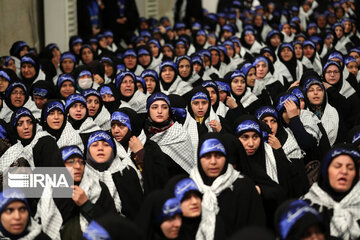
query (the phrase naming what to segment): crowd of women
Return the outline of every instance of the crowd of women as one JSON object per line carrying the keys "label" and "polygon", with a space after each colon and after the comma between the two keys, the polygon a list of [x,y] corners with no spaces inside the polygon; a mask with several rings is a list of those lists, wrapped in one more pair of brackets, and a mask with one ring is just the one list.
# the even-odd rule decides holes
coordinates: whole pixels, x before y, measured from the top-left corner
{"label": "crowd of women", "polygon": [[[9,167],[66,167],[74,180],[72,198],[27,198],[17,189],[4,189],[0,196],[0,239],[276,239],[360,239],[360,185],[359,181],[360,147],[360,79],[360,37],[353,0],[329,3],[323,12],[316,0],[308,0],[297,6],[277,6],[272,2],[256,6],[249,1],[228,1],[217,14],[204,12],[205,20],[201,23],[194,21],[190,27],[178,21],[173,27],[165,16],[158,21],[139,18],[138,28],[127,47],[114,42],[112,31],[103,31],[89,38],[74,36],[69,39],[69,51],[61,52],[57,44],[49,44],[39,54],[24,41],[17,41],[10,47],[10,56],[0,57],[0,172],[5,175]],[[51,194],[51,189],[45,188],[43,194]]]}

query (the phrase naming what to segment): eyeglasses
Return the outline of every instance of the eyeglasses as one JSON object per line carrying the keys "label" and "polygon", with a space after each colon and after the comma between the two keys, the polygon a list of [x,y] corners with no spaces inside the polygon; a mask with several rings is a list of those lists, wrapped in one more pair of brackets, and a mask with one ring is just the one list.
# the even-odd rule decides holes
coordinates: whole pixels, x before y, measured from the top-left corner
{"label": "eyeglasses", "polygon": [[20,95],[24,96],[25,94],[25,92],[23,91],[14,91],[10,94],[13,95]]}
{"label": "eyeglasses", "polygon": [[325,74],[332,75],[332,74],[336,75],[340,73],[340,71],[336,70],[334,71],[326,71]]}
{"label": "eyeglasses", "polygon": [[68,159],[70,160],[66,160],[65,163],[72,166],[72,165],[76,165],[74,164],[77,163],[80,165],[85,165],[85,161],[82,159],[74,160],[76,159]]}

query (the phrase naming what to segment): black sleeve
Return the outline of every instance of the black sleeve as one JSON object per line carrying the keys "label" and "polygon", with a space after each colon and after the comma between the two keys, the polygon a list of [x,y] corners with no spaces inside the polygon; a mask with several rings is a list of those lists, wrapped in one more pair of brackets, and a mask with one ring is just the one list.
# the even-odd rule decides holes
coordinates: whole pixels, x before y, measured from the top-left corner
{"label": "black sleeve", "polygon": [[121,202],[122,208],[121,212],[127,217],[133,221],[143,201],[143,192],[140,183],[140,181],[137,174],[133,168],[129,167],[130,168],[125,168],[120,174],[120,171],[112,174],[112,177],[119,195]]}
{"label": "black sleeve", "polygon": [[307,151],[310,149],[315,145],[317,145],[317,140],[310,134],[306,131],[299,117],[300,116],[297,116],[290,119],[290,121],[289,126],[293,133],[295,137],[295,138],[299,145],[302,150]]}
{"label": "black sleeve", "polygon": [[51,136],[45,136],[41,138],[40,138],[33,148],[33,151],[34,163],[36,167],[64,167],[64,164],[62,160],[60,151],[56,142]]}
{"label": "black sleeve", "polygon": [[115,204],[111,195],[108,189],[104,183],[100,181],[99,182],[101,189],[102,189],[99,197],[95,203],[91,203],[89,200],[79,208],[82,215],[86,218],[89,223],[93,218],[98,218],[103,215],[107,213],[117,213],[116,209]]}
{"label": "black sleeve", "polygon": [[239,103],[237,102],[238,105],[239,106],[233,109],[229,109],[226,114],[225,118],[229,123],[233,123],[238,117],[246,113],[245,109],[244,108],[241,103]]}
{"label": "black sleeve", "polygon": [[329,104],[331,105],[338,111],[339,115],[345,116],[344,117],[345,120],[350,111],[350,106],[347,105],[347,102],[345,97],[339,93],[337,89],[334,87],[330,87],[325,91],[327,92],[328,100]]}
{"label": "black sleeve", "polygon": [[232,131],[232,130],[229,122],[224,118],[220,116],[217,117],[219,117],[222,128],[220,132],[221,133],[230,133],[231,135]]}
{"label": "black sleeve", "polygon": [[290,167],[290,163],[285,154],[282,148],[278,148],[280,149],[273,149],[274,156],[276,161],[277,173],[279,183],[286,192],[287,194],[288,195],[290,187],[289,184],[290,175],[289,173]]}

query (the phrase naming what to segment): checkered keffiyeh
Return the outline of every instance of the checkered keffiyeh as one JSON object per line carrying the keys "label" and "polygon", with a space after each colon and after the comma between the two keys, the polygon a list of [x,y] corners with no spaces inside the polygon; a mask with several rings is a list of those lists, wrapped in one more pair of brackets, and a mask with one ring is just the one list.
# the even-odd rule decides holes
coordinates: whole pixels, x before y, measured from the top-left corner
{"label": "checkered keffiyeh", "polygon": [[339,92],[342,95],[346,98],[348,98],[357,92],[355,92],[355,91],[347,81],[343,80],[343,83],[341,88]]}
{"label": "checkered keffiyeh", "polygon": [[278,176],[276,162],[272,147],[269,144],[265,143],[264,142],[265,154],[265,158],[266,172],[267,174],[274,182],[279,183],[278,178]]}
{"label": "checkered keffiyeh", "polygon": [[78,130],[76,130],[79,134],[86,133],[90,133],[101,130],[99,126],[95,123],[91,117],[88,117],[82,124]]}
{"label": "checkered keffiyeh", "polygon": [[63,131],[59,139],[57,140],[57,144],[59,148],[63,148],[62,147],[74,145],[79,147],[80,149],[80,150],[84,151],[84,146],[82,140],[80,136],[72,126],[69,122],[67,122]]}
{"label": "checkered keffiyeh", "polygon": [[[102,190],[99,181],[96,181],[93,177],[88,174],[84,174],[80,183],[79,187],[84,190],[89,201],[93,204],[95,204],[99,198]],[[80,215],[80,224],[82,232],[84,232],[89,224],[85,217],[81,214]],[[86,169],[89,166],[85,166]]]}
{"label": "checkered keffiyeh", "polygon": [[165,131],[157,133],[150,138],[150,139],[158,144],[162,151],[170,157],[180,166],[187,172],[189,173],[192,168],[197,165],[195,160],[194,162],[194,150],[192,146],[190,138],[179,123],[175,122],[172,126]]}
{"label": "checkered keffiyeh", "polygon": [[229,109],[223,102],[219,101],[219,104],[217,109],[216,112],[217,115],[223,117],[224,119]]}
{"label": "checkered keffiyeh", "polygon": [[84,171],[84,174],[87,174],[96,181],[100,181],[104,183],[107,187],[110,193],[110,194],[114,200],[115,205],[118,212],[121,213],[121,201],[114,182],[112,178],[112,174],[120,171],[120,172],[122,176],[122,171],[126,168],[130,167],[121,162],[120,157],[116,156],[109,168],[106,170],[101,172],[88,165],[87,166]]}
{"label": "checkered keffiyeh", "polygon": [[242,97],[240,101],[244,108],[248,107],[251,104],[258,99],[254,93],[252,93],[250,88],[247,88],[247,89],[244,96]]}
{"label": "checkered keffiyeh", "polygon": [[[183,129],[187,132],[190,138],[193,148],[194,159],[196,163],[197,161],[197,152],[199,140],[199,138],[196,120],[188,113],[187,114],[185,121],[183,125]],[[209,126],[209,122],[214,119],[220,122],[220,120],[211,107],[210,112],[210,114],[208,118],[204,120],[205,122],[206,127],[208,128],[208,132],[214,132],[214,130]]]}
{"label": "checkered keffiyeh", "polygon": [[288,136],[282,148],[283,149],[286,156],[287,156],[288,160],[295,159],[301,159],[305,156],[304,155],[295,138],[291,130],[287,128],[284,128],[287,133]]}
{"label": "checkered keffiyeh", "polygon": [[360,188],[360,182],[358,182],[348,194],[339,202],[334,201],[332,197],[326,192],[315,182],[310,189],[309,192],[302,197],[304,199],[311,200],[311,205],[315,204],[320,206],[319,212],[321,213],[324,207],[329,209],[333,209],[333,215],[330,222],[330,235],[344,240],[357,239],[360,237],[360,227],[357,222],[360,218],[360,200],[359,196]]}
{"label": "checkered keffiyeh", "polygon": [[313,136],[317,141],[318,144],[320,140],[322,135],[318,125],[320,122],[320,121],[315,114],[308,110],[304,109],[302,109],[299,116],[302,123],[306,131],[307,132]]}
{"label": "checkered keffiyeh", "polygon": [[111,127],[111,121],[110,123],[111,116],[108,110],[103,106],[100,112],[96,117],[94,120],[94,121],[101,129],[101,130],[105,131],[109,131]]}
{"label": "checkered keffiyeh", "polygon": [[[132,98],[126,103],[129,104],[132,109],[138,113],[146,113],[146,104],[147,96],[143,93],[141,91],[137,90],[134,94]],[[123,108],[123,104],[127,102],[121,101],[121,105]]]}
{"label": "checkered keffiyeh", "polygon": [[36,221],[41,222],[41,227],[43,232],[49,236],[52,239],[60,240],[61,239],[60,234],[60,232],[63,221],[61,214],[56,205],[52,197],[52,189],[50,186],[46,186],[44,190],[42,196],[39,200],[38,204],[37,205],[37,211],[34,217]]}
{"label": "checkered keffiyeh", "polygon": [[328,103],[327,103],[325,107],[324,112],[321,118],[321,121],[324,128],[327,134],[331,146],[334,144],[337,138],[338,131],[339,125],[339,116],[337,110]]}
{"label": "checkered keffiyeh", "polygon": [[161,92],[162,92],[167,95],[174,94],[180,95],[181,96],[188,92],[192,90],[192,86],[186,82],[180,79],[182,78],[178,77],[177,77],[171,85],[169,89],[167,90],[163,89],[163,87],[160,83],[160,88]]}
{"label": "checkered keffiyeh", "polygon": [[1,157],[0,160],[0,171],[5,171],[8,167],[9,169],[10,165],[18,159],[22,157],[27,160],[30,165],[31,168],[35,168],[34,160],[33,155],[33,149],[36,144],[40,138],[50,135],[50,134],[45,131],[43,131],[40,125],[37,125],[37,131],[33,140],[27,146],[23,147],[23,146],[20,141],[19,141],[8,149]]}

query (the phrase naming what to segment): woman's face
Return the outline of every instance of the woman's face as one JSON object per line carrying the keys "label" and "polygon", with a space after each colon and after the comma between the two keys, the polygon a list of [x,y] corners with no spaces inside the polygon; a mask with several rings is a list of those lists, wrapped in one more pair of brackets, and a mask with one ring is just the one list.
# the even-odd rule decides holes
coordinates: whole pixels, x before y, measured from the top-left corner
{"label": "woman's face", "polygon": [[149,92],[151,95],[154,91],[156,86],[156,82],[154,78],[150,76],[144,78],[148,94]]}
{"label": "woman's face", "polygon": [[157,57],[159,54],[160,49],[153,43],[151,43],[150,45],[149,43],[150,50],[152,54],[153,57]]}
{"label": "woman's face", "polygon": [[255,36],[251,33],[247,34],[246,34],[244,38],[245,42],[249,45],[252,46],[254,44],[255,40]]}
{"label": "woman's face", "polygon": [[75,63],[70,59],[64,59],[61,64],[62,68],[64,73],[68,74],[72,72],[75,66]]}
{"label": "woman's face", "polygon": [[275,34],[277,35],[274,35],[274,36],[270,38],[270,42],[271,46],[276,47],[277,47],[281,44],[281,40],[279,36],[280,35]]}
{"label": "woman's face", "polygon": [[84,104],[82,103],[77,102],[71,106],[69,110],[69,115],[75,120],[81,120],[85,117],[86,113],[86,108]]}
{"label": "woman's face", "polygon": [[328,83],[332,85],[333,85],[339,82],[341,74],[340,71],[337,66],[333,65],[330,65],[325,71],[325,78]]}
{"label": "woman's face", "polygon": [[113,66],[109,63],[107,62],[103,62],[105,72],[106,76],[110,78],[114,72]]}
{"label": "woman's face", "polygon": [[170,115],[169,112],[169,107],[167,103],[163,100],[158,100],[154,102],[151,105],[149,109],[149,113],[150,117],[154,122],[158,123],[162,123],[167,120],[168,120]]}
{"label": "woman's face", "polygon": [[206,36],[202,35],[197,35],[196,38],[196,42],[200,45],[202,46],[203,45],[206,43]]}
{"label": "woman's face", "polygon": [[277,119],[271,116],[267,116],[262,119],[262,121],[266,123],[269,127],[274,135],[277,133],[278,125]]}
{"label": "woman's face", "polygon": [[190,75],[191,71],[191,67],[190,62],[186,59],[182,59],[179,63],[178,67],[179,75],[184,78],[188,77]]}
{"label": "woman's face", "polygon": [[210,97],[212,107],[216,102],[217,100],[217,95],[215,89],[212,87],[206,87],[206,88],[208,92]]}
{"label": "woman's face", "polygon": [[82,178],[84,171],[85,166],[85,162],[82,158],[76,157],[75,158],[69,159],[68,159],[64,162],[65,166],[73,178],[75,182],[80,182]]}
{"label": "woman's face", "polygon": [[73,47],[72,47],[75,54],[78,55],[80,54],[80,50],[82,46],[82,44],[80,43],[76,43],[78,44],[73,45]]}
{"label": "woman's face", "polygon": [[144,90],[142,83],[138,82],[136,82],[137,88],[137,89],[143,93],[145,93]]}
{"label": "woman's face", "polygon": [[243,77],[239,76],[234,78],[233,78],[231,82],[231,88],[234,94],[238,96],[241,96],[244,92],[246,88],[246,86],[245,79]]}
{"label": "woman's face", "polygon": [[227,96],[227,92],[220,90],[219,91],[219,100],[224,103],[226,100]]}
{"label": "woman's face", "polygon": [[284,47],[280,53],[281,56],[284,61],[287,62],[291,60],[293,56],[293,52],[287,47],[285,47],[285,49]]}
{"label": "woman's face", "polygon": [[113,121],[111,125],[111,132],[113,136],[116,140],[118,142],[119,142],[125,137],[128,132],[129,129],[123,124],[118,121]]}
{"label": "woman's face", "polygon": [[[359,68],[358,70],[358,64],[354,62],[350,62],[350,63],[346,65],[346,66],[348,70],[348,71],[356,76],[357,76]],[[1,85],[1,81],[0,83]]]}
{"label": "woman's face", "polygon": [[198,74],[200,71],[202,67],[199,63],[194,63],[193,66],[193,70],[196,71],[194,72]]}
{"label": "woman's face", "polygon": [[66,98],[72,94],[76,93],[75,92],[75,88],[72,82],[70,81],[66,81],[61,85],[60,89],[60,93],[62,97]]}
{"label": "woman's face", "polygon": [[284,24],[282,29],[282,33],[283,32],[288,36],[290,36],[291,32],[290,25],[288,24]]}
{"label": "woman's face", "polygon": [[239,138],[239,139],[243,146],[246,152],[247,156],[251,156],[254,155],[260,146],[261,139],[258,133],[254,131],[250,131],[242,134]]}
{"label": "woman's face", "polygon": [[263,20],[261,16],[257,16],[254,18],[254,22],[255,26],[259,27],[263,24]]}
{"label": "woman's face", "polygon": [[344,24],[344,32],[346,33],[350,33],[351,31],[351,29],[352,25],[350,21],[345,21]]}
{"label": "woman's face", "polygon": [[177,44],[175,48],[175,55],[178,56],[182,56],[186,54],[186,49],[184,45],[178,44]]}
{"label": "woman's face", "polygon": [[304,56],[310,59],[314,54],[315,53],[315,49],[311,46],[308,45],[303,48],[303,52]]}
{"label": "woman's face", "polygon": [[91,117],[95,116],[98,111],[100,107],[100,102],[97,96],[90,95],[86,100],[87,102],[87,107],[90,118]]}
{"label": "woman's face", "polygon": [[329,166],[328,171],[329,182],[331,187],[337,192],[347,192],[351,187],[353,183],[354,179],[356,175],[356,170],[354,162],[350,156],[346,155],[341,155],[333,159]]}
{"label": "woman's face", "polygon": [[33,132],[33,128],[34,124],[32,120],[29,116],[24,116],[20,118],[17,123],[17,127],[16,127],[19,138],[22,139],[26,140],[32,138]]}
{"label": "woman's face", "polygon": [[235,52],[233,48],[229,45],[225,45],[227,51],[227,55],[230,59],[231,58],[233,57]]}
{"label": "woman's face", "polygon": [[103,94],[102,97],[103,102],[111,102],[115,101],[115,97],[113,95],[109,94]]}
{"label": "woman's face", "polygon": [[216,44],[216,38],[212,37],[214,36],[209,36],[207,41],[210,45],[211,46],[215,46]]}
{"label": "woman's face", "polygon": [[268,68],[267,64],[263,61],[262,61],[256,64],[256,77],[259,79],[261,79],[265,77],[268,72]]}
{"label": "woman's face", "polygon": [[307,96],[309,100],[309,102],[313,105],[317,106],[322,104],[324,97],[324,92],[322,88],[318,84],[314,84],[310,86],[307,92]]}
{"label": "woman's face", "polygon": [[300,44],[296,44],[294,47],[294,50],[296,58],[299,59],[303,56],[303,50],[301,45]]}
{"label": "woman's face", "polygon": [[182,200],[181,205],[182,214],[184,217],[193,218],[200,216],[201,212],[201,199],[196,193],[192,192],[188,194],[187,194],[186,198]]}
{"label": "woman's face", "polygon": [[211,152],[202,156],[200,159],[201,166],[206,175],[207,176],[211,178],[215,178],[219,176],[221,173],[225,165],[226,161],[226,157],[222,154],[218,152]]}
{"label": "woman's face", "polygon": [[150,64],[151,60],[151,56],[150,55],[143,54],[142,56],[141,54],[138,58],[138,62],[139,60],[140,65],[144,66],[148,66]]}
{"label": "woman's face", "polygon": [[200,118],[204,117],[209,107],[209,102],[207,100],[203,99],[197,99],[191,102],[191,107],[193,112],[195,116],[195,117]]}
{"label": "woman's face", "polygon": [[248,73],[246,77],[246,82],[249,87],[254,87],[255,82],[256,78],[256,72],[255,68],[251,68]]}
{"label": "woman's face", "polygon": [[18,235],[24,232],[25,229],[29,220],[29,212],[24,202],[20,201],[14,201],[7,205],[4,211],[2,212],[1,217],[1,223],[5,230],[9,232],[10,234],[14,235]]}
{"label": "woman's face", "polygon": [[161,223],[160,228],[162,232],[167,239],[175,239],[178,237],[181,225],[182,225],[182,219],[180,215],[178,214],[177,214]]}
{"label": "woman's face", "polygon": [[51,129],[58,130],[60,129],[64,121],[64,115],[61,110],[56,109],[52,111],[51,111],[47,117],[46,121],[48,125]]}
{"label": "woman's face", "polygon": [[175,72],[173,68],[169,66],[165,66],[162,70],[161,72],[161,76],[165,83],[170,83],[174,80],[175,74]]}
{"label": "woman's face", "polygon": [[97,141],[93,143],[92,143],[89,148],[89,153],[96,163],[102,163],[106,162],[110,159],[112,152],[113,151],[111,146],[108,142],[104,141]]}
{"label": "woman's face", "polygon": [[36,72],[35,67],[31,64],[27,63],[23,63],[21,66],[21,73],[23,77],[24,75],[24,78],[29,79],[33,78],[35,76]]}
{"label": "woman's face", "polygon": [[83,59],[84,64],[87,64],[91,62],[92,60],[93,62],[93,52],[88,48],[84,48],[82,51],[81,56],[82,61]]}
{"label": "woman's face", "polygon": [[211,53],[211,61],[213,66],[217,65],[220,60],[220,57],[218,51],[214,50],[212,50]]}
{"label": "woman's face", "polygon": [[360,64],[360,55],[356,52],[351,52],[349,55],[355,58],[358,63],[359,66]]}
{"label": "woman's face", "polygon": [[173,57],[173,51],[169,48],[171,47],[164,47],[162,51],[163,55],[169,57],[171,60]]}
{"label": "woman's face", "polygon": [[13,106],[17,108],[22,107],[25,103],[25,91],[20,87],[15,87],[11,92],[10,96],[10,100]]}
{"label": "woman's face", "polygon": [[120,85],[120,91],[123,96],[128,97],[132,96],[134,94],[135,90],[135,85],[134,80],[131,76],[127,75],[123,78],[123,79]]}
{"label": "woman's face", "polygon": [[16,72],[16,68],[15,61],[12,59],[10,59],[8,63],[8,66],[7,67],[5,66],[2,67],[7,68],[13,70],[15,72]]}
{"label": "woman's face", "polygon": [[343,34],[343,28],[341,26],[337,26],[335,29],[335,33],[338,39],[342,38]]}
{"label": "woman's face", "polygon": [[0,92],[5,92],[6,90],[9,85],[9,81],[3,77],[0,76]]}
{"label": "woman's face", "polygon": [[132,69],[136,66],[137,62],[137,60],[135,56],[126,56],[123,60],[124,61],[124,65],[127,67],[125,68]]}

